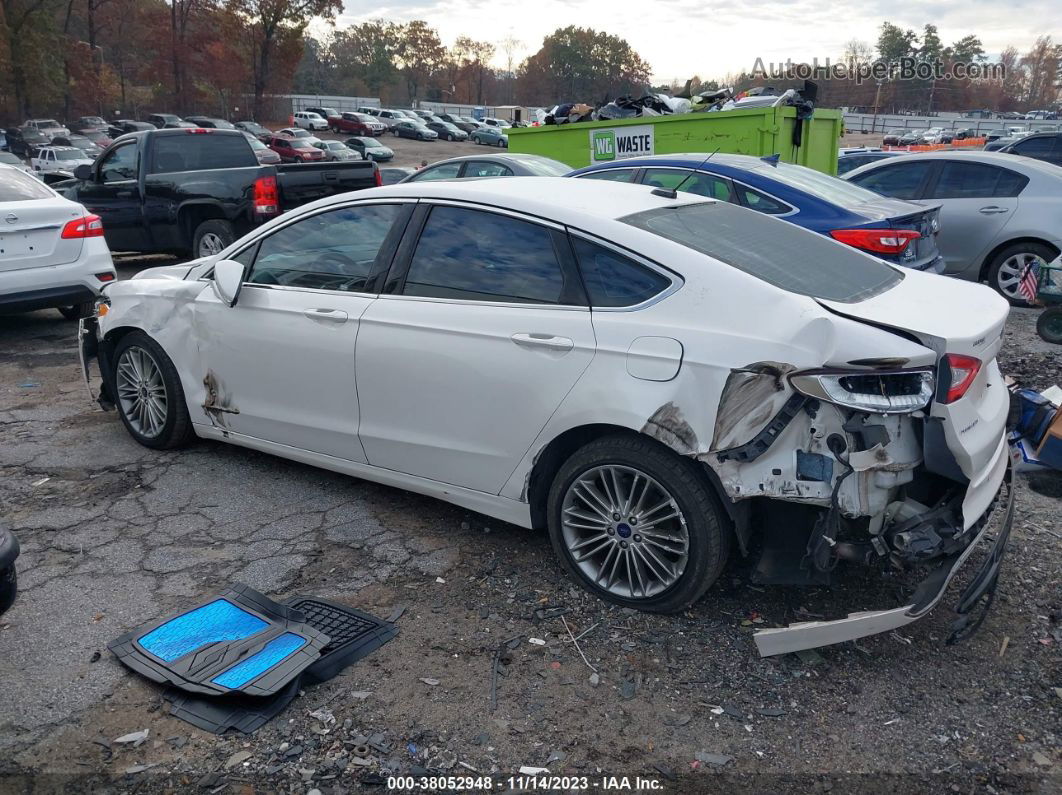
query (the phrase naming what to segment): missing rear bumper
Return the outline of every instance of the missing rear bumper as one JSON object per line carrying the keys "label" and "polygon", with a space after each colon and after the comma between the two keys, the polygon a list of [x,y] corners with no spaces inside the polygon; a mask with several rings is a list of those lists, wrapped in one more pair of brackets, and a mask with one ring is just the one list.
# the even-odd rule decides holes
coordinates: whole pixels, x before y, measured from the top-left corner
{"label": "missing rear bumper", "polygon": [[944,559],[914,591],[908,604],[892,609],[854,613],[840,620],[808,622],[758,631],[754,637],[760,656],[770,656],[839,643],[897,629],[920,619],[937,605],[954,576],[961,570],[968,559],[989,537],[991,529],[996,531],[986,558],[962,594],[955,609],[960,618],[952,624],[948,642],[952,643],[970,636],[980,625],[988,608],[997,583],[1000,566],[1013,523],[1014,497],[1011,468],[1008,464],[1003,481],[994,503],[982,516],[974,527],[975,536],[965,549]]}

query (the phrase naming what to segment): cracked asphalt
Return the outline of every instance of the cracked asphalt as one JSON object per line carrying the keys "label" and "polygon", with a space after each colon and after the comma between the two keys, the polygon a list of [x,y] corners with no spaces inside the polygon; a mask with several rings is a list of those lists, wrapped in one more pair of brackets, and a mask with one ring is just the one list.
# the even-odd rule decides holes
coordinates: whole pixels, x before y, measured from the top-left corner
{"label": "cracked asphalt", "polygon": [[[943,647],[949,616],[944,608],[902,632],[821,650],[813,656],[759,659],[750,639],[752,629],[871,606],[897,586],[847,576],[832,589],[758,588],[747,583],[748,564],[735,559],[705,600],[682,616],[650,616],[607,606],[572,586],[555,567],[547,538],[436,501],[230,446],[201,442],[185,450],[159,453],[136,445],[116,417],[92,405],[78,377],[73,325],[49,311],[0,318],[0,518],[22,541],[19,600],[0,620],[0,791],[235,791],[340,793],[376,787],[371,776],[422,771],[512,774],[522,765],[548,766],[556,774],[649,776],[678,791],[877,791],[1048,792],[1062,789],[1062,531],[1059,477],[1019,478],[1018,516],[996,607],[980,633],[962,646]],[[167,715],[158,688],[123,669],[105,643],[134,627],[214,593],[239,581],[275,597],[316,594],[399,620],[400,636],[334,680],[307,690],[286,712],[251,737],[215,737]],[[1033,336],[1034,312],[1013,316],[1003,362],[1039,389],[1062,380],[1058,354]],[[574,635],[585,634],[576,650],[560,617],[534,618],[535,608],[560,608]],[[150,740],[135,748],[116,745],[115,737],[148,728]],[[490,667],[501,647],[496,710],[490,710]],[[358,756],[366,738],[375,735],[388,750]],[[140,264],[121,265],[126,276]]]}

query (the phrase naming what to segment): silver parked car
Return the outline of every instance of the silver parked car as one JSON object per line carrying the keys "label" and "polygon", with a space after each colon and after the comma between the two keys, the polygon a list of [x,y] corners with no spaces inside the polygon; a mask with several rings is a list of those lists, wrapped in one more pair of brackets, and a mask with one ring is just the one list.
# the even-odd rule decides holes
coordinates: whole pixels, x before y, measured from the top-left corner
{"label": "silver parked car", "polygon": [[994,152],[943,151],[896,157],[866,165],[847,173],[843,178],[881,194],[897,198],[940,205],[940,229],[938,246],[945,259],[945,274],[971,280],[987,282],[1015,305],[1026,305],[1017,288],[1022,275],[1029,263],[1048,263],[1062,252],[1062,168],[1042,161]]}
{"label": "silver parked car", "polygon": [[444,160],[418,170],[402,181],[407,182],[421,182],[439,180],[513,176],[563,176],[571,172],[571,167],[559,161],[539,155],[520,153],[507,153],[507,154],[479,156],[475,155],[461,156]]}

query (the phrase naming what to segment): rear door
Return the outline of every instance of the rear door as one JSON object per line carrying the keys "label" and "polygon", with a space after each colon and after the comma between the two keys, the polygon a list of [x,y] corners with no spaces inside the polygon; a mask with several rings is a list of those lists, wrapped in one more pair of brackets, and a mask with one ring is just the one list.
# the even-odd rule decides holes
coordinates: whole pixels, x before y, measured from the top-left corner
{"label": "rear door", "polygon": [[925,200],[940,204],[940,224],[943,231],[939,239],[939,247],[945,259],[945,272],[954,275],[979,272],[980,266],[989,251],[1000,239],[1005,229],[1018,210],[1018,195],[1027,183],[1027,178],[1015,171],[997,166],[957,159],[945,161],[923,196]]}
{"label": "rear door", "polygon": [[544,425],[594,357],[596,343],[590,314],[563,229],[510,213],[441,203],[423,204],[410,228],[425,220],[418,240],[412,234],[404,242],[386,289],[363,315],[356,357],[356,371],[361,409],[360,438],[371,465],[489,493],[498,493]]}
{"label": "rear door", "polygon": [[63,239],[61,234],[65,224],[84,215],[79,206],[57,196],[33,176],[12,167],[0,167],[0,272],[58,265],[75,261],[80,256],[83,242],[81,238]]}

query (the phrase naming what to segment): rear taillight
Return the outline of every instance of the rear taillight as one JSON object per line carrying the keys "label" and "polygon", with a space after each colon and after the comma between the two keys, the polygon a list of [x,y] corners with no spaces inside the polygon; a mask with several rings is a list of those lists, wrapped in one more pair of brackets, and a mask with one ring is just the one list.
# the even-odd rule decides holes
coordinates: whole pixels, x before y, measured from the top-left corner
{"label": "rear taillight", "polygon": [[830,235],[836,240],[866,251],[882,254],[900,254],[905,250],[911,241],[920,238],[920,233],[914,230],[874,229],[842,229],[830,231]]}
{"label": "rear taillight", "polygon": [[382,174],[378,166],[374,165],[374,178],[376,186],[382,186]]}
{"label": "rear taillight", "polygon": [[279,213],[279,199],[277,181],[274,176],[259,177],[254,184],[254,209],[255,213],[263,215]]}
{"label": "rear taillight", "polygon": [[950,372],[949,386],[943,401],[946,404],[954,403],[965,395],[979,372],[982,362],[978,358],[957,354],[946,354],[942,361],[942,367],[947,367]]}
{"label": "rear taillight", "polygon": [[68,222],[64,227],[61,233],[61,239],[77,239],[104,236],[102,220],[98,215],[91,214],[81,218]]}

